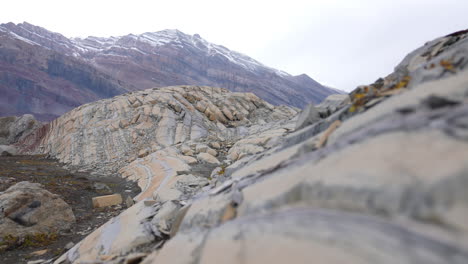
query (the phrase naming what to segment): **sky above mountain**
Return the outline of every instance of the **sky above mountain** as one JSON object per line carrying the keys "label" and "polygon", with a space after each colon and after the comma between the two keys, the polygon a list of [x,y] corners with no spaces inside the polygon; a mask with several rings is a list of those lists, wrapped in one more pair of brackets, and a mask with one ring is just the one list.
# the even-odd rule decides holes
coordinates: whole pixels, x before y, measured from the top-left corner
{"label": "sky above mountain", "polygon": [[83,0],[74,2],[53,0],[16,0],[3,3],[0,12],[0,23],[12,22],[17,23],[25,21],[62,34],[69,37],[101,36],[106,37],[157,31],[165,29],[178,29],[189,34],[199,34],[209,41],[222,45],[250,56],[267,65],[296,75],[304,72],[323,84],[349,91],[361,84],[366,84],[390,73],[406,54],[430,40],[468,27],[468,1],[452,0],[396,0],[390,1],[368,0],[355,1],[349,0],[328,0],[308,1],[292,0],[286,1],[240,0],[234,1],[196,0],[158,1],[142,0],[125,1],[119,0]]}

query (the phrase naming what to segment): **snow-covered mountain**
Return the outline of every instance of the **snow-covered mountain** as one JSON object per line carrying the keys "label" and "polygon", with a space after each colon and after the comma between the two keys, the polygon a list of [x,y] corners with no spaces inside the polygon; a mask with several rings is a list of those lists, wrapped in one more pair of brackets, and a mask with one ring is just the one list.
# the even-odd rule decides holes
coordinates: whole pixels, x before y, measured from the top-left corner
{"label": "snow-covered mountain", "polygon": [[[165,30],[157,32],[149,32],[138,35],[130,34],[125,36],[104,38],[100,37],[75,38],[69,39],[62,35],[25,22],[18,24],[9,23],[0,25],[0,63],[5,70],[0,76],[0,91],[10,94],[13,100],[0,101],[0,115],[28,112],[47,116],[49,110],[53,108],[53,116],[86,102],[128,91],[172,85],[205,85],[222,87],[239,92],[252,92],[273,104],[285,104],[298,107],[302,107],[311,102],[317,103],[336,91],[323,86],[305,74],[294,76],[282,71],[271,68],[243,54],[230,50],[226,47],[208,42],[197,34],[189,35],[177,30]],[[46,96],[67,97],[67,89],[73,90],[75,94],[81,90],[87,95],[75,102],[73,97],[62,100],[61,106],[51,107],[53,100],[46,100],[49,107],[40,107]],[[19,80],[33,83],[38,86],[33,93],[15,85]],[[26,70],[33,67],[36,78],[30,78],[17,69]],[[29,107],[27,102],[34,103],[34,107]],[[15,76],[13,81],[7,81],[11,76]],[[56,87],[49,87],[52,81]],[[47,91],[47,96],[39,91]],[[58,80],[65,83],[59,84]]]}

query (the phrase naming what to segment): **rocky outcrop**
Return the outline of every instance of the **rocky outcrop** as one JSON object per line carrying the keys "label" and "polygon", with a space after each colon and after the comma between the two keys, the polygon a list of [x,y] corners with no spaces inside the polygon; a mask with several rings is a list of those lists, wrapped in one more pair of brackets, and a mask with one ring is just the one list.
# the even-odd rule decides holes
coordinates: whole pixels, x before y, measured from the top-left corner
{"label": "rocky outcrop", "polygon": [[[57,158],[68,166],[111,172],[116,176],[138,182],[142,192],[133,198],[135,205],[93,232],[60,257],[55,263],[185,263],[219,263],[220,258],[227,263],[307,263],[311,261],[327,263],[468,263],[468,195],[468,118],[468,31],[462,31],[432,41],[408,55],[392,74],[369,85],[360,86],[349,95],[334,95],[299,116],[296,109],[283,106],[274,106],[251,94],[233,93],[224,89],[201,86],[175,86],[135,92],[81,106],[24,137],[17,144],[21,151],[47,154]],[[305,77],[296,82],[308,82]]]}
{"label": "rocky outcrop", "polygon": [[[44,133],[40,137],[34,134],[22,141],[23,150],[45,153],[57,158],[64,163],[74,166],[86,167],[100,170],[115,171],[139,157],[143,158],[150,153],[175,145],[178,152],[184,142],[201,140],[220,141],[232,140],[247,135],[249,131],[248,126],[291,118],[298,112],[294,109],[287,107],[275,107],[252,94],[232,93],[225,89],[209,87],[189,86],[177,86],[164,88],[144,90],[81,106],[55,120],[46,126]],[[183,162],[188,163],[192,162],[190,158],[184,158]]]}
{"label": "rocky outcrop", "polygon": [[43,189],[40,184],[27,182],[19,182],[0,194],[0,240],[4,240],[10,237],[19,238],[23,238],[28,235],[35,236],[42,234],[47,235],[68,229],[75,222],[75,218],[70,206],[57,196]]}
{"label": "rocky outcrop", "polygon": [[221,46],[210,43],[197,35],[188,35],[176,30],[172,30],[108,38],[90,37],[83,39],[69,39],[58,33],[52,32],[25,22],[18,24],[9,23],[0,25],[0,93],[4,96],[0,97],[0,116],[32,113],[40,120],[49,121],[79,105],[131,91],[174,85],[197,85],[223,87],[235,92],[250,92],[275,105],[284,104],[301,108],[311,102],[317,103],[327,96],[340,92],[323,86],[305,74],[294,76],[278,70],[270,68],[249,57]]}
{"label": "rocky outcrop", "polygon": [[7,145],[0,145],[0,156],[11,156],[16,155],[18,154],[18,150],[13,146]]}
{"label": "rocky outcrop", "polygon": [[0,145],[10,145],[22,140],[34,131],[41,126],[41,123],[35,120],[33,116],[28,114],[29,115],[24,115],[20,117],[10,116],[12,117],[4,117],[0,118]]}

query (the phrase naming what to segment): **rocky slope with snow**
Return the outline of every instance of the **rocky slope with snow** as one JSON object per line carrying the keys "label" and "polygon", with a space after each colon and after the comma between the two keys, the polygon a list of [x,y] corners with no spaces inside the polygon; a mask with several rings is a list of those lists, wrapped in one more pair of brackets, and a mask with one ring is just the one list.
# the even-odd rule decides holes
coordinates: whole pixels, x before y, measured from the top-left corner
{"label": "rocky slope with snow", "polygon": [[305,74],[295,76],[266,66],[247,56],[207,41],[197,35],[188,35],[176,30],[166,30],[135,35],[131,34],[125,36],[104,38],[94,37],[68,39],[62,35],[24,22],[20,24],[9,23],[0,25],[0,90],[4,95],[0,100],[0,116],[31,113],[41,120],[50,120],[79,105],[131,91],[174,85],[205,85],[225,88],[237,92],[250,92],[275,105],[284,104],[301,108],[310,102],[318,103],[327,96],[338,92],[323,86]]}
{"label": "rocky slope with snow", "polygon": [[93,232],[57,259],[48,260],[43,263],[143,263],[220,263],[293,263],[468,263],[468,166],[468,31],[461,31],[432,41],[411,53],[397,66],[395,72],[369,85],[360,86],[349,95],[333,95],[319,105],[308,107],[298,115],[294,108],[273,106],[252,94],[234,93],[218,88],[194,86],[178,86],[135,92],[81,106],[31,133],[17,144],[22,151],[47,154],[58,158],[68,166],[113,172],[115,176],[136,181],[143,191],[134,198],[134,205]]}

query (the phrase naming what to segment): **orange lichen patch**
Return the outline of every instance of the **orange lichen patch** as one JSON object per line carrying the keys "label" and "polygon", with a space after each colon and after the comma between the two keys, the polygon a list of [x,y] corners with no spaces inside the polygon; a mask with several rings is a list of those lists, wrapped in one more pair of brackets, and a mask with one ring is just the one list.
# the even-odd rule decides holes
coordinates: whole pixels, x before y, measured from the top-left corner
{"label": "orange lichen patch", "polygon": [[399,89],[387,90],[387,91],[379,93],[378,95],[381,97],[386,96],[390,96],[404,92],[404,91],[408,89],[401,88]]}
{"label": "orange lichen patch", "polygon": [[455,72],[454,66],[453,65],[451,61],[449,60],[441,60],[440,62],[440,66],[442,66],[445,70],[453,72]]}
{"label": "orange lichen patch", "polygon": [[394,89],[398,89],[407,87],[407,86],[409,83],[411,79],[411,77],[410,76],[406,76],[402,78],[402,80],[395,85]]}
{"label": "orange lichen patch", "polygon": [[[352,105],[349,111],[352,112],[353,112],[359,107],[365,104],[366,100],[367,102],[366,98],[368,95],[367,93],[361,92],[357,92],[350,95],[352,103]],[[369,88],[365,87],[367,88],[361,89],[364,91]]]}
{"label": "orange lichen patch", "polygon": [[367,104],[376,98],[391,96],[403,92],[408,85],[411,80],[411,76],[404,76],[401,80],[391,87],[383,88],[383,80],[379,83],[377,82],[371,85],[367,86],[362,86],[358,88],[353,92],[350,95],[351,100],[352,104],[348,111],[352,113],[362,109],[372,107],[372,105]]}
{"label": "orange lichen patch", "polygon": [[353,96],[355,100],[359,100],[367,96],[365,95],[367,94],[360,93],[356,93],[358,94],[354,94]]}

